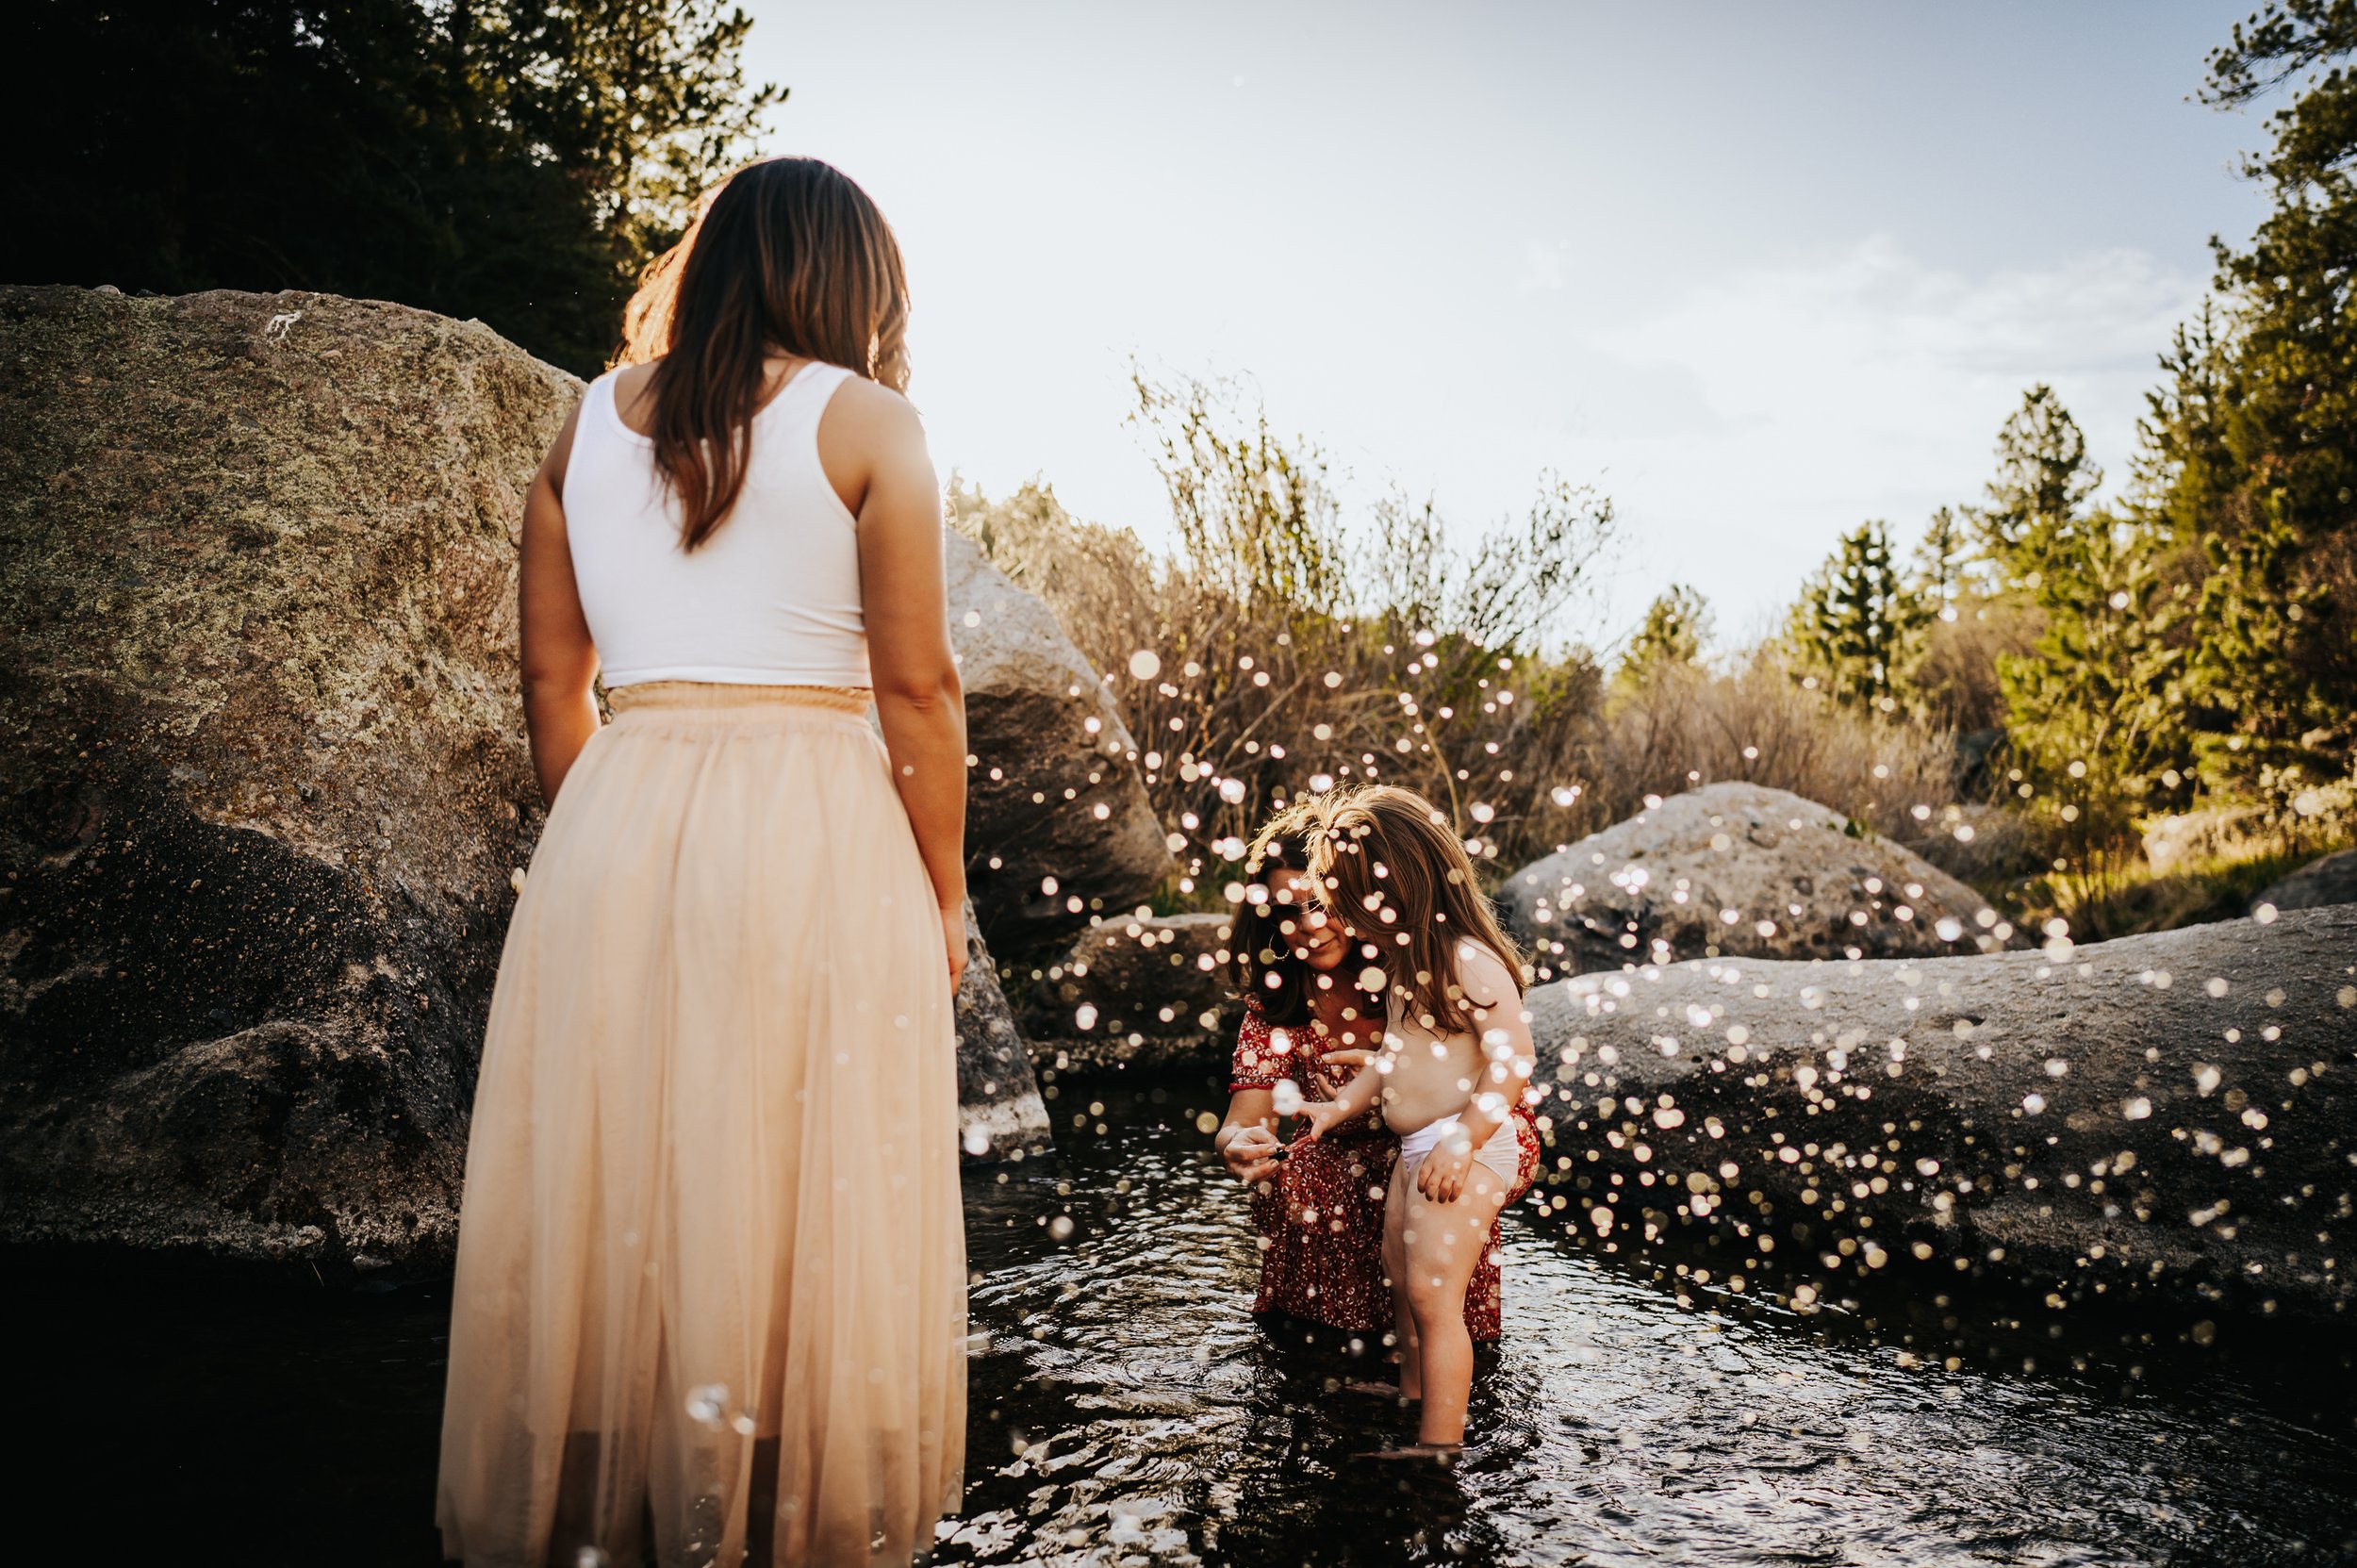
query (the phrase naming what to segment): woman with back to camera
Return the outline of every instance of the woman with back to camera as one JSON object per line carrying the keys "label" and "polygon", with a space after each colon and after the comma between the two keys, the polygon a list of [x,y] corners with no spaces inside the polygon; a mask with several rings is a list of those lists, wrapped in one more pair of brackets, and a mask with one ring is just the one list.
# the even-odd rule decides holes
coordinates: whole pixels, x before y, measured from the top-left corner
{"label": "woman with back to camera", "polygon": [[[526,722],[550,816],[503,953],[474,1112],[456,1275],[438,1508],[446,1553],[470,1564],[901,1564],[931,1546],[935,1518],[957,1504],[963,1457],[964,1291],[951,995],[964,966],[964,719],[948,636],[937,483],[905,386],[907,304],[897,240],[863,191],[824,162],[780,157],[728,180],[631,317],[666,352],[593,382],[532,483],[523,529],[520,606]],[[602,728],[591,686],[602,669],[616,719]]]}

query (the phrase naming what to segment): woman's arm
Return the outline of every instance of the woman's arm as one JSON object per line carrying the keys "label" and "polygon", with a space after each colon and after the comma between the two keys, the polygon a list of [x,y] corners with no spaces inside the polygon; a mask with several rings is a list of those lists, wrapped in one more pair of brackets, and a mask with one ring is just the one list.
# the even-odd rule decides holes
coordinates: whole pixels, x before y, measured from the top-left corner
{"label": "woman's arm", "polygon": [[519,643],[523,707],[533,758],[545,802],[552,806],[568,772],[601,722],[592,691],[600,664],[581,605],[568,539],[561,494],[579,408],[568,418],[530,485],[524,507],[519,577]]}
{"label": "woman's arm", "polygon": [[872,688],[892,772],[939,905],[953,988],[965,966],[964,831],[966,798],[966,740],[962,691],[948,629],[940,491],[916,411],[899,394],[855,377],[841,388],[821,421],[824,442],[863,455],[864,479],[855,511]]}

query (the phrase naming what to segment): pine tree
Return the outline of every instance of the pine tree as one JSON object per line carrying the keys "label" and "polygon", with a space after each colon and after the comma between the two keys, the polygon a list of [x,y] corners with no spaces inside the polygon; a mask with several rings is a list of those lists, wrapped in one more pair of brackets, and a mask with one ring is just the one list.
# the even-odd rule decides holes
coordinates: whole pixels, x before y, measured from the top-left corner
{"label": "pine tree", "polygon": [[1651,602],[1614,674],[1614,685],[1624,691],[1640,686],[1648,673],[1665,666],[1689,666],[1699,663],[1712,633],[1713,618],[1706,598],[1690,586],[1676,583]]}
{"label": "pine tree", "polygon": [[1998,471],[1987,487],[1988,504],[1970,513],[1986,556],[1996,565],[2007,584],[2033,586],[2049,559],[2067,564],[2081,547],[2086,503],[2102,482],[2102,470],[2087,455],[2083,432],[2049,385],[2034,386],[2000,431],[1997,446]]}
{"label": "pine tree", "polygon": [[1842,537],[1835,552],[1805,585],[1791,614],[1787,635],[1805,684],[1826,691],[1838,701],[1864,702],[1886,712],[1897,708],[1895,690],[1899,667],[1920,618],[1919,603],[1897,566],[1887,524],[1870,520]]}
{"label": "pine tree", "polygon": [[2357,771],[2357,321],[2350,310],[2349,279],[2357,271],[2357,76],[2342,63],[2357,53],[2357,5],[2348,0],[2283,0],[2253,15],[2211,57],[2206,100],[2238,108],[2299,77],[2299,96],[2270,118],[2271,147],[2246,161],[2244,173],[2268,186],[2274,206],[2245,249],[2219,246],[2216,299],[2163,360],[2169,381],[2151,397],[2139,471],[2140,503],[2199,585],[2197,613],[2185,620],[2184,707],[2203,782],[2212,791],[2286,807]]}
{"label": "pine tree", "polygon": [[6,172],[8,206],[23,219],[0,231],[0,276],[165,291],[305,289],[386,299],[486,322],[537,355],[585,374],[602,367],[618,338],[620,309],[643,266],[680,234],[695,194],[750,154],[762,113],[783,93],[745,81],[740,52],[751,22],[722,0],[577,0],[562,7],[500,0],[32,0],[12,33],[20,136]]}
{"label": "pine tree", "polygon": [[1911,587],[1925,613],[1950,622],[1958,618],[1958,602],[1967,597],[1969,587],[1968,573],[1975,557],[1970,521],[1951,507],[1941,506],[1932,517],[1913,556],[1914,577]]}

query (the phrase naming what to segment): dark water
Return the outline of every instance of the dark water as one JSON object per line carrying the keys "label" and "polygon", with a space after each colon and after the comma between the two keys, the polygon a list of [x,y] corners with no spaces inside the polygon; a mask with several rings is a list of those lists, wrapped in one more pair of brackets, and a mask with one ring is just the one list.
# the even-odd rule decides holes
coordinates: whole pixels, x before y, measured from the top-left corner
{"label": "dark water", "polygon": [[[1259,1325],[1246,1312],[1255,1259],[1242,1192],[1207,1160],[1194,1116],[1217,1103],[1209,1087],[1080,1085],[1059,1095],[1061,1157],[967,1176],[975,1350],[965,1516],[946,1526],[945,1562],[1279,1564],[2233,1564],[2357,1562],[2357,1468],[2346,1351],[2261,1343],[2197,1357],[2120,1344],[2119,1325],[2018,1326],[2002,1301],[1931,1303],[1907,1296],[1804,1318],[1749,1300],[1698,1293],[1573,1246],[1535,1221],[1508,1222],[1507,1343],[1477,1382],[1465,1464],[1403,1477],[1352,1458],[1408,1433],[1387,1411],[1327,1390],[1372,1368],[1333,1336]],[[353,1295],[138,1269],[97,1271],[16,1258],[0,1287],[11,1352],[15,1556],[83,1561],[426,1564],[437,1559],[430,1517],[446,1302],[437,1287]]]}

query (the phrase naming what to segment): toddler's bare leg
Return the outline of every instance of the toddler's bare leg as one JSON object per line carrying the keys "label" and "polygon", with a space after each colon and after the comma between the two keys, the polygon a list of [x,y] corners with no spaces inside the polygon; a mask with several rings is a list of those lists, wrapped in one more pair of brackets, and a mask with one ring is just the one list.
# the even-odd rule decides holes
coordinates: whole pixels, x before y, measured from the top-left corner
{"label": "toddler's bare leg", "polygon": [[1408,1296],[1409,1262],[1403,1229],[1409,1187],[1404,1160],[1395,1164],[1386,1201],[1382,1256],[1394,1304],[1400,1397],[1412,1400],[1423,1397],[1422,1370],[1418,1332]]}
{"label": "toddler's bare leg", "polygon": [[1472,1341],[1464,1323],[1464,1300],[1471,1278],[1504,1199],[1505,1185],[1490,1168],[1475,1163],[1469,1168],[1462,1192],[1452,1203],[1434,1203],[1416,1192],[1411,1182],[1394,1190],[1386,1230],[1397,1215],[1404,1255],[1407,1303],[1415,1327],[1423,1410],[1418,1432],[1421,1444],[1461,1444],[1474,1363]]}

